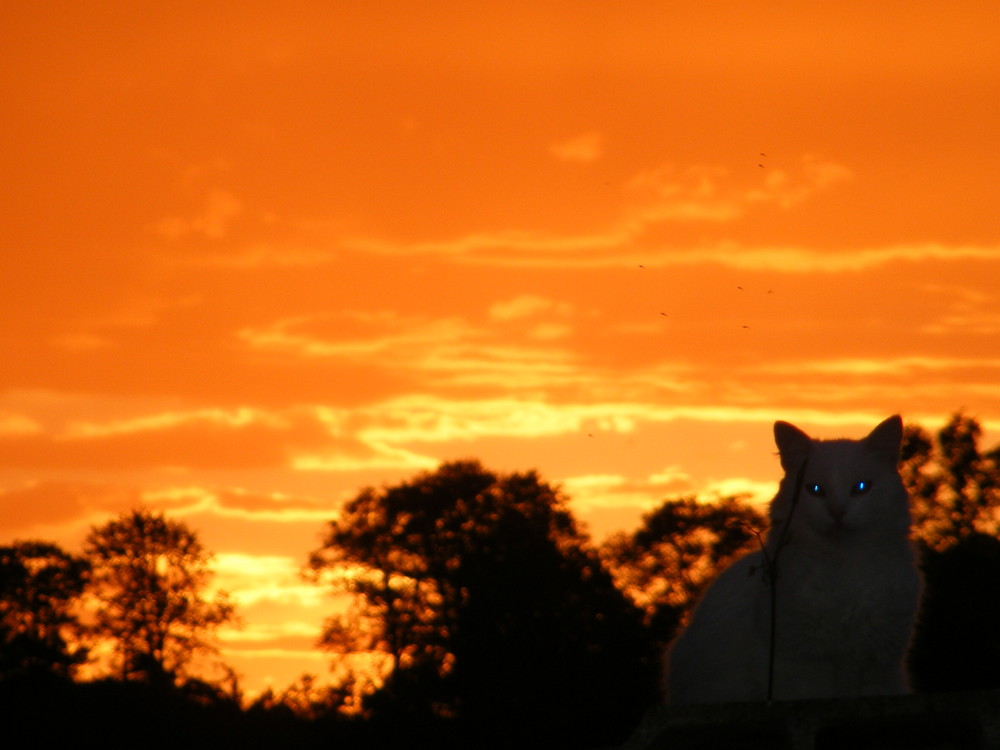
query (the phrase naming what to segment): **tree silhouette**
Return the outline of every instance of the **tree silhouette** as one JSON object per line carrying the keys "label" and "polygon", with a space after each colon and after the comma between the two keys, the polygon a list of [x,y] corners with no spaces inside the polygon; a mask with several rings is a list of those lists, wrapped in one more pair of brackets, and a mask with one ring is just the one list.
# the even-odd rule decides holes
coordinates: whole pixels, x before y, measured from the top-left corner
{"label": "tree silhouette", "polygon": [[328,527],[325,542],[310,558],[311,574],[355,595],[351,611],[327,622],[322,644],[339,653],[374,651],[384,654],[386,674],[382,686],[366,699],[366,707],[377,715],[409,714],[411,718],[448,717],[483,731],[493,742],[505,743],[556,736],[572,745],[621,740],[654,697],[657,667],[653,644],[642,627],[641,614],[619,591],[567,508],[565,498],[531,472],[500,475],[484,470],[476,461],[446,463],[437,470],[391,488],[363,490]]}
{"label": "tree silhouette", "polygon": [[196,652],[216,652],[211,636],[218,626],[235,618],[234,609],[224,592],[219,592],[211,599],[206,598],[206,590],[212,574],[208,566],[211,556],[194,533],[182,523],[145,510],[134,510],[92,530],[85,543],[85,551],[93,566],[90,590],[97,600],[95,634],[113,642],[118,672],[123,680],[138,680],[170,686],[188,677],[188,666]]}
{"label": "tree silhouette", "polygon": [[620,533],[609,538],[602,547],[602,553],[612,570],[619,585],[645,611],[645,621],[661,644],[669,642],[704,590],[717,574],[733,560],[759,544],[757,536],[768,526],[767,518],[740,496],[726,497],[703,502],[692,496],[666,500],[660,507],[644,515],[640,527],[630,534]]}
{"label": "tree silhouette", "polygon": [[248,708],[252,711],[280,712],[292,716],[313,720],[335,716],[337,711],[350,704],[352,685],[349,680],[344,686],[318,685],[316,676],[308,673],[304,673],[295,681],[282,690],[276,691],[269,686],[258,696]]}
{"label": "tree silhouette", "polygon": [[1000,688],[1000,541],[986,534],[971,533],[943,551],[926,549],[922,566],[925,580],[924,596],[909,657],[910,674],[915,688],[924,691],[953,690],[994,690]]}
{"label": "tree silhouette", "polygon": [[0,678],[48,673],[68,678],[73,676],[76,667],[87,659],[87,650],[80,643],[80,625],[75,612],[75,607],[86,583],[89,566],[86,560],[68,553],[50,542],[27,541],[0,548]]}
{"label": "tree silhouette", "polygon": [[957,412],[933,439],[919,426],[906,426],[901,456],[901,475],[911,495],[915,536],[930,548],[942,550],[976,533],[997,534],[1000,530],[1000,452],[997,448],[985,454],[978,448],[982,430],[977,420]]}

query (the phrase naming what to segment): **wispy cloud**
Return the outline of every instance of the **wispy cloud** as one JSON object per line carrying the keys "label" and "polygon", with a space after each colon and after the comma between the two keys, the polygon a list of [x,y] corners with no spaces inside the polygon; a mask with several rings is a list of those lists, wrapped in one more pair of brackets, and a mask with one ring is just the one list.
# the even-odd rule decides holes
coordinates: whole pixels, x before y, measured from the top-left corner
{"label": "wispy cloud", "polygon": [[41,433],[43,430],[42,426],[35,420],[25,415],[0,412],[0,436],[32,435]]}
{"label": "wispy cloud", "polygon": [[347,473],[389,469],[414,471],[433,469],[440,463],[437,459],[403,448],[395,447],[371,433],[360,436],[362,441],[368,449],[363,454],[338,450],[316,450],[298,453],[291,458],[291,466],[294,470],[308,472],[328,472]]}
{"label": "wispy cloud", "polygon": [[[770,423],[775,419],[773,407],[718,406],[708,405],[675,406],[650,404],[645,402],[552,403],[544,400],[514,399],[463,400],[423,395],[411,395],[384,401],[371,410],[361,410],[366,422],[358,431],[366,440],[374,439],[389,445],[408,445],[471,440],[482,437],[513,437],[532,438],[603,431],[622,434],[634,432],[640,424],[672,422],[682,420],[722,423]],[[876,423],[885,416],[874,412],[794,408],[784,410],[782,418],[831,426]]]}
{"label": "wispy cloud", "polygon": [[990,358],[912,356],[908,357],[801,359],[793,362],[771,363],[757,366],[751,369],[783,374],[806,373],[817,373],[835,375],[851,374],[864,376],[885,375],[915,377],[924,372],[942,372],[973,369],[988,370],[1000,370],[1000,358]]}
{"label": "wispy cloud", "polygon": [[[532,268],[568,268],[591,269],[631,267],[641,264],[648,268],[667,268],[701,266],[714,266],[743,271],[765,271],[785,274],[834,273],[857,273],[900,263],[985,261],[1000,262],[1000,245],[949,245],[941,243],[900,244],[878,247],[833,249],[817,247],[747,245],[730,240],[698,245],[677,245],[660,242],[625,244],[623,234],[621,243],[611,236],[596,238],[581,238],[576,254],[570,255],[574,240],[551,241],[540,238],[536,243],[523,239],[511,244],[497,240],[488,244],[494,250],[504,249],[508,252],[484,252],[487,244],[469,245],[470,254],[461,256],[463,262],[498,266]],[[595,252],[593,248],[611,249],[619,247],[619,252]],[[558,255],[550,251],[553,245],[560,248]]]}
{"label": "wispy cloud", "polygon": [[1000,246],[948,245],[933,243],[904,244],[881,247],[836,250],[787,247],[746,247],[731,242],[711,248],[700,248],[687,252],[665,252],[648,259],[649,264],[655,266],[711,264],[747,271],[772,271],[801,274],[820,272],[834,273],[843,272],[859,272],[899,262],[916,263],[930,261],[947,261],[952,262],[973,260],[1000,261]]}
{"label": "wispy cloud", "polygon": [[169,412],[123,420],[115,420],[103,422],[71,422],[57,438],[63,440],[76,440],[107,437],[117,435],[174,429],[179,426],[197,423],[220,425],[226,427],[238,428],[257,423],[280,429],[288,427],[288,423],[271,413],[249,407],[242,407],[234,409],[202,409],[198,410]]}
{"label": "wispy cloud", "polygon": [[552,311],[564,316],[571,314],[573,310],[573,306],[567,303],[559,303],[547,298],[536,295],[520,295],[511,299],[495,303],[490,307],[489,314],[491,319],[501,321],[531,317],[540,313]]}
{"label": "wispy cloud", "polygon": [[468,337],[472,332],[460,318],[431,318],[420,316],[403,316],[391,311],[346,311],[322,316],[306,316],[282,319],[264,327],[245,328],[238,333],[238,337],[253,348],[272,351],[282,351],[312,358],[350,358],[374,355],[396,357],[400,354],[433,344],[440,345]]}
{"label": "wispy cloud", "polygon": [[335,251],[307,242],[289,242],[255,242],[243,247],[238,247],[228,252],[202,253],[185,257],[171,257],[170,264],[247,271],[266,269],[310,268],[328,265],[336,261],[337,257]]}
{"label": "wispy cloud", "polygon": [[173,216],[162,219],[155,225],[156,232],[170,240],[178,240],[193,234],[213,239],[220,239],[228,235],[231,223],[243,210],[243,202],[232,193],[223,189],[217,188],[209,191],[204,199],[202,210],[194,216],[188,217]]}
{"label": "wispy cloud", "polygon": [[470,263],[536,267],[591,267],[614,266],[640,258],[659,265],[719,263],[736,267],[782,268],[780,264],[796,259],[795,252],[811,259],[809,250],[753,249],[740,253],[742,260],[732,260],[734,246],[717,241],[704,247],[669,248],[651,236],[659,227],[690,223],[729,224],[768,204],[788,211],[823,191],[852,178],[851,169],[836,162],[807,154],[792,168],[770,170],[752,182],[734,176],[730,168],[700,165],[681,168],[669,163],[638,173],[624,185],[625,200],[617,218],[607,228],[587,235],[563,235],[526,228],[474,233],[452,239],[404,243],[392,242],[371,237],[345,238],[342,243],[351,249],[380,254],[439,255]]}
{"label": "wispy cloud", "polygon": [[695,496],[703,498],[748,495],[751,502],[766,503],[776,494],[777,481],[763,481],[740,477],[697,481],[679,466],[669,466],[642,479],[616,474],[579,475],[567,478],[560,483],[572,500],[574,509],[585,516],[610,512],[627,513],[636,517],[657,507],[667,499],[685,496]]}
{"label": "wispy cloud", "polygon": [[284,524],[321,523],[335,515],[328,498],[318,498],[282,493],[255,492],[238,488],[221,488],[196,485],[170,485],[144,490],[141,495],[142,502],[178,515],[206,514],[223,518],[266,524]]}
{"label": "wispy cloud", "polygon": [[[267,326],[243,329],[237,335],[249,348],[315,360],[340,360],[389,370],[426,384],[448,385],[497,384],[508,387],[527,387],[574,377],[575,355],[566,349],[555,349],[549,341],[569,335],[570,329],[563,323],[557,326],[533,321],[524,331],[520,341],[508,331],[497,331],[459,317],[438,318],[400,315],[390,312],[369,312],[355,311],[323,316],[283,319]],[[570,308],[536,298],[518,298],[491,308],[490,316],[502,322],[515,322],[550,309],[566,315]]]}
{"label": "wispy cloud", "polygon": [[[246,606],[263,602],[287,604],[291,601],[300,606],[312,607],[328,604],[328,594],[316,586],[302,580],[301,572],[303,560],[288,556],[270,555],[257,555],[234,552],[217,553],[213,561],[213,568],[219,576],[221,586],[231,593],[239,605]],[[302,630],[296,628],[285,628],[280,633],[287,634]],[[310,627],[308,634],[318,634],[318,624]]]}
{"label": "wispy cloud", "polygon": [[971,311],[963,313],[954,313],[942,316],[933,322],[926,324],[921,330],[925,333],[940,336],[949,335],[970,334],[978,336],[992,336],[1000,334],[1000,313],[989,311],[976,312]]}
{"label": "wispy cloud", "polygon": [[553,144],[550,148],[550,153],[556,160],[571,162],[588,163],[596,161],[603,156],[604,136],[598,132],[588,132]]}

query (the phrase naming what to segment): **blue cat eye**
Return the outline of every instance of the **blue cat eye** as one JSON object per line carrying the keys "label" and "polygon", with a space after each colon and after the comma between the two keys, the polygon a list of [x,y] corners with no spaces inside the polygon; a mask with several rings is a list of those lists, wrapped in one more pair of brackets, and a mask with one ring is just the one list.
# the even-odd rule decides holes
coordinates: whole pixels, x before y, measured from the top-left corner
{"label": "blue cat eye", "polygon": [[820,484],[816,483],[806,483],[806,490],[812,495],[816,497],[821,497],[825,496],[825,492],[823,488]]}
{"label": "blue cat eye", "polygon": [[867,493],[871,489],[872,483],[870,480],[861,480],[854,484],[851,489],[851,496],[857,496]]}

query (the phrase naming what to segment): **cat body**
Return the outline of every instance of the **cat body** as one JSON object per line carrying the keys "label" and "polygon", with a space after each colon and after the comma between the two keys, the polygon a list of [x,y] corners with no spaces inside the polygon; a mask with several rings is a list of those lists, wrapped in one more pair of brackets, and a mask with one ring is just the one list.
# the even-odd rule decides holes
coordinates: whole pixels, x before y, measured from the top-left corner
{"label": "cat body", "polygon": [[[710,587],[668,654],[667,691],[670,703],[680,704],[767,700],[770,681],[773,700],[901,694],[907,692],[903,666],[922,584],[909,538],[908,496],[897,471],[903,424],[898,416],[883,421],[866,439],[817,441],[786,422],[775,423],[775,436],[785,474],[770,510],[772,524],[762,549],[744,556],[722,573]],[[772,595],[775,617],[772,676]]]}

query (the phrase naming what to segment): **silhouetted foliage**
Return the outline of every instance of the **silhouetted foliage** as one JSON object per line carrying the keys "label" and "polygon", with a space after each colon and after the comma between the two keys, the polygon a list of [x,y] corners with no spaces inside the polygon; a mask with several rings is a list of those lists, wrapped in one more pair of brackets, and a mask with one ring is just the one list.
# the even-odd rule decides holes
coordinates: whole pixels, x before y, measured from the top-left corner
{"label": "silhouetted foliage", "polygon": [[72,677],[76,667],[87,659],[87,651],[80,643],[80,627],[74,608],[85,586],[89,569],[87,561],[64,551],[55,544],[37,541],[24,541],[0,548],[0,678],[20,677],[42,673],[50,673],[64,677]]}
{"label": "silhouetted foliage", "polygon": [[309,719],[318,719],[335,715],[351,703],[353,696],[353,683],[349,680],[343,685],[332,686],[319,684],[315,675],[304,673],[299,679],[282,690],[278,691],[268,688],[251,704],[250,711],[268,711],[278,713],[284,712],[291,716]]}
{"label": "silhouetted foliage", "polygon": [[645,613],[645,621],[661,644],[669,643],[707,585],[732,561],[758,546],[758,536],[768,525],[767,517],[740,497],[728,497],[702,502],[692,496],[666,500],[660,507],[644,515],[640,527],[630,534],[622,533],[610,537],[602,547],[602,554],[608,562],[620,587],[633,598]]}
{"label": "silhouetted foliage", "polygon": [[933,549],[942,550],[976,533],[997,534],[1000,530],[1000,471],[997,448],[987,454],[981,451],[979,445],[982,429],[977,420],[957,412],[933,439],[919,426],[908,425],[905,430],[902,451],[901,475],[911,495],[915,537]]}
{"label": "silhouetted foliage", "polygon": [[983,690],[1000,688],[1000,540],[984,534],[971,533],[944,551],[926,549],[922,565],[925,581],[925,592],[910,655],[910,672],[915,688],[921,690]]}
{"label": "silhouetted foliage", "polygon": [[182,523],[145,510],[134,510],[92,530],[85,543],[86,553],[93,566],[90,589],[97,601],[95,635],[112,641],[117,660],[116,669],[123,680],[138,680],[169,687],[189,677],[187,668],[196,652],[215,652],[211,637],[217,626],[234,619],[234,609],[223,591],[210,600],[205,597],[211,574],[208,564],[211,557],[194,532]]}
{"label": "silhouetted foliage", "polygon": [[915,537],[921,548],[925,590],[909,659],[911,678],[919,690],[971,690],[1000,688],[1000,543],[997,539],[1000,523],[1000,449],[983,452],[979,445],[982,429],[976,420],[959,412],[933,437],[918,426],[908,426],[904,435],[901,472],[912,498]]}
{"label": "silhouetted foliage", "polygon": [[386,655],[386,681],[364,703],[371,716],[405,716],[418,721],[442,716],[476,729],[481,744],[538,742],[556,737],[567,747],[621,741],[654,698],[658,667],[653,644],[642,627],[640,611],[615,588],[613,580],[566,507],[564,496],[531,473],[500,475],[485,470],[476,462],[455,462],[394,487],[362,490],[329,525],[323,546],[311,555],[312,574],[356,595],[353,610],[327,622],[322,645],[341,654],[369,650]]}

